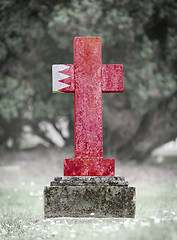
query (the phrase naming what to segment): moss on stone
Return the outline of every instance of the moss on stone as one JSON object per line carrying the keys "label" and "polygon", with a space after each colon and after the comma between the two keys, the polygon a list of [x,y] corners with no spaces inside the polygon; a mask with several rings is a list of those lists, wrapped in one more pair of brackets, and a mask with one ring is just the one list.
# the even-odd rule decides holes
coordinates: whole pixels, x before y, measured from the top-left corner
{"label": "moss on stone", "polygon": [[[101,183],[93,185],[80,185],[76,186],[64,183],[62,186],[55,186],[45,187],[44,192],[44,209],[45,217],[108,217],[122,217],[131,218],[135,216],[135,188],[126,186],[114,186],[102,184]],[[94,216],[89,214],[94,213]]]}

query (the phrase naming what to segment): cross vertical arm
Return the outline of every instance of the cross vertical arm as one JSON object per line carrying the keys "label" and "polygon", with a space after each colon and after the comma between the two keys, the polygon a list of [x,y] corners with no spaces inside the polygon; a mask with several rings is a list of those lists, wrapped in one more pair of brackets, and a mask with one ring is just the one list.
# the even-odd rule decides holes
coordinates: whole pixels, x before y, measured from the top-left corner
{"label": "cross vertical arm", "polygon": [[75,79],[75,95],[74,93],[75,102],[75,158],[103,158],[102,116],[102,100],[101,77],[101,38],[97,37],[76,37],[74,40],[74,57]]}

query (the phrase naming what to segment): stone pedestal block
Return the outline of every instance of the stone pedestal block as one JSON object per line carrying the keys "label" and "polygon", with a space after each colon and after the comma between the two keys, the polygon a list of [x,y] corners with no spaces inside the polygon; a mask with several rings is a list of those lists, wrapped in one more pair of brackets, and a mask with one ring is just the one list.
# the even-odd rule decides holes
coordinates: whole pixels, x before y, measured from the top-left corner
{"label": "stone pedestal block", "polygon": [[133,218],[135,215],[135,187],[128,187],[128,182],[122,177],[75,177],[57,177],[51,182],[50,186],[46,186],[44,190],[44,213],[45,217],[49,218],[58,217],[97,217],[108,218],[112,217],[117,218]]}

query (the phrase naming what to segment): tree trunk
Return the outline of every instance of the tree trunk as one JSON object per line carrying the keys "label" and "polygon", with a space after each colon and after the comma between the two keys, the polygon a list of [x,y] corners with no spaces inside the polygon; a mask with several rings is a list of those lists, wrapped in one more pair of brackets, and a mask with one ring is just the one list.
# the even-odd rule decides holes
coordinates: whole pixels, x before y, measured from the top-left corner
{"label": "tree trunk", "polygon": [[[108,149],[112,149],[111,154],[115,154],[119,160],[125,160],[134,159],[140,162],[146,159],[153,149],[171,140],[176,138],[177,134],[177,126],[176,122],[177,116],[177,90],[170,96],[164,99],[155,106],[152,109],[142,116],[142,118],[134,116],[134,114],[129,110],[129,117],[128,121],[132,122],[132,124],[127,125],[126,118],[127,118],[125,110],[120,111],[119,116],[122,112],[122,120],[124,117],[126,124],[125,124],[127,132],[124,129],[124,122],[115,129],[111,126],[115,124],[110,125],[106,124],[108,133],[110,130],[111,135],[107,133],[107,138],[105,141],[106,144],[105,147],[107,151],[105,152],[109,153]],[[115,119],[114,112],[109,111],[109,118]],[[108,111],[108,109],[105,110]],[[134,125],[134,127],[131,126]]]}

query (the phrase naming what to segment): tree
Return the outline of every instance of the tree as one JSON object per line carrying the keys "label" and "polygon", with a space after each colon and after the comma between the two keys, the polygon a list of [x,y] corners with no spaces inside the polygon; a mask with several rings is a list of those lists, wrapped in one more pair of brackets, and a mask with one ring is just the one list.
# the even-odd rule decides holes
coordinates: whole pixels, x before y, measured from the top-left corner
{"label": "tree", "polygon": [[61,129],[57,128],[57,122],[58,116],[64,116],[70,120],[70,137],[68,144],[73,137],[73,101],[72,96],[65,94],[51,95],[51,63],[72,63],[72,44],[74,36],[101,36],[103,44],[103,63],[124,63],[124,94],[103,94],[104,144],[105,153],[116,154],[119,159],[133,159],[142,160],[149,155],[152,149],[172,139],[176,138],[177,134],[176,118],[177,114],[177,76],[176,63],[177,55],[176,40],[177,5],[175,1],[157,0],[143,2],[139,0],[135,2],[128,0],[121,1],[109,0],[95,0],[51,1],[35,0],[21,1],[14,0],[0,3],[0,44],[1,48],[0,55],[0,61],[2,65],[1,75],[0,106],[1,125],[0,132],[0,143],[5,146],[9,137],[14,138],[14,146],[18,146],[18,142],[22,131],[22,125],[29,124],[37,134],[46,138],[45,133],[41,132],[38,124],[43,120],[51,122],[62,135]]}

